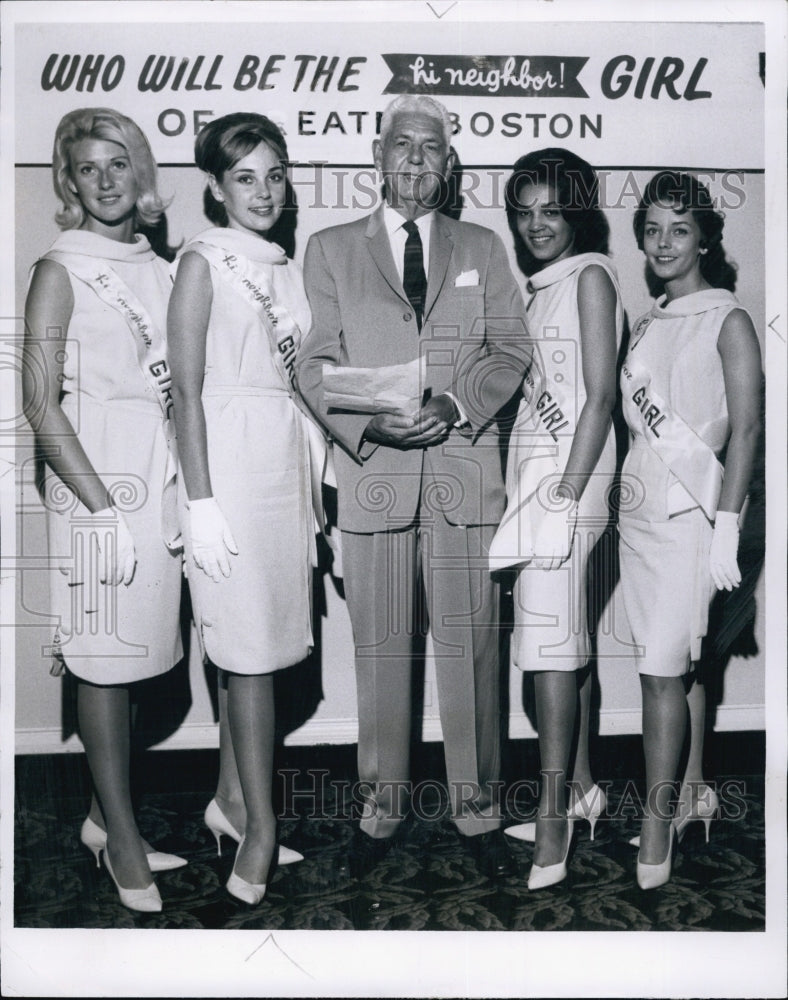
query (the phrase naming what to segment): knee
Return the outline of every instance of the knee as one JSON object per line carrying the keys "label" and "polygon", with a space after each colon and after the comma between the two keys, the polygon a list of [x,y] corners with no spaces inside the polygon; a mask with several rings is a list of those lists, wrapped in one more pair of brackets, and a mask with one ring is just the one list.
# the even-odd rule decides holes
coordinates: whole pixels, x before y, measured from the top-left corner
{"label": "knee", "polygon": [[641,674],[640,676],[641,688],[643,695],[652,698],[658,698],[667,696],[677,689],[683,693],[684,689],[683,682],[681,677],[666,677],[653,675]]}

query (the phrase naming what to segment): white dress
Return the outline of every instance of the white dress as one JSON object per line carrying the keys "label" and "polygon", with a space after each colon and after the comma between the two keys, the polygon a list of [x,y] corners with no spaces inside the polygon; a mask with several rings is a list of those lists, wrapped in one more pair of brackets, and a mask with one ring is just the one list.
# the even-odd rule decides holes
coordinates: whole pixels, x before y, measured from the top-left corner
{"label": "white dress", "polygon": [[[163,510],[168,453],[160,405],[139,364],[134,337],[121,313],[100,299],[91,286],[68,271],[75,302],[64,347],[62,407],[98,476],[113,494],[116,506],[123,512],[134,541],[137,563],[131,585],[108,586],[99,583],[97,554],[91,542],[90,513],[49,468],[43,488],[48,530],[52,611],[60,618],[56,643],[69,670],[81,679],[98,684],[126,684],[168,671],[182,656],[179,622],[182,554],[167,547],[163,522],[174,520],[174,511]],[[108,265],[144,306],[162,337],[165,333],[167,304],[171,285],[167,263],[154,253],[145,237],[138,235],[134,244],[121,243],[82,229],[63,232],[44,257],[79,270],[90,264]]]}
{"label": "white dress", "polygon": [[[606,255],[586,252],[554,263],[530,277],[529,287],[534,293],[527,307],[528,330],[537,347],[552,399],[538,411],[539,387],[530,403],[523,399],[513,428],[507,463],[507,497],[511,500],[516,495],[520,473],[529,464],[553,482],[559,481],[568,457],[574,430],[586,398],[582,372],[582,354],[577,299],[579,276],[589,266],[602,267],[610,277],[616,291],[616,345],[621,344],[623,313],[616,272]],[[591,653],[588,618],[587,575],[589,555],[609,524],[608,497],[616,467],[616,449],[613,425],[579,504],[577,526],[570,558],[557,569],[545,570],[526,564],[518,574],[514,588],[514,624],[511,645],[513,662],[523,671],[576,670],[585,665]],[[528,516],[520,522],[525,532],[535,534],[546,493],[541,488],[528,503]],[[546,460],[537,456],[553,451],[553,457]],[[549,409],[557,399],[561,406]]]}
{"label": "white dress", "polygon": [[622,493],[628,497],[619,514],[619,548],[622,596],[634,640],[643,650],[638,662],[639,673],[661,676],[681,676],[700,655],[701,641],[707,630],[709,602],[716,591],[709,568],[709,554],[713,524],[650,445],[625,375],[636,364],[651,373],[648,396],[658,395],[718,457],[730,436],[722,363],[716,344],[726,315],[741,306],[733,294],[723,289],[707,289],[667,302],[663,296],[636,325],[621,377],[624,416],[630,429],[630,446],[622,471]]}
{"label": "white dress", "polygon": [[258,237],[227,228],[214,228],[197,235],[180,252],[198,252],[209,261],[213,298],[207,336],[202,400],[206,424],[209,472],[213,494],[226,518],[238,548],[238,555],[230,555],[231,575],[216,583],[193,563],[185,487],[179,476],[179,504],[193,610],[203,654],[221,668],[240,674],[263,674],[298,663],[307,656],[313,643],[311,624],[312,551],[314,544],[314,517],[309,483],[308,456],[304,451],[303,416],[283,384],[272,360],[270,342],[256,310],[210,264],[211,246],[251,263],[270,285],[272,302],[285,306],[304,336],[312,323],[300,269],[279,247]]}

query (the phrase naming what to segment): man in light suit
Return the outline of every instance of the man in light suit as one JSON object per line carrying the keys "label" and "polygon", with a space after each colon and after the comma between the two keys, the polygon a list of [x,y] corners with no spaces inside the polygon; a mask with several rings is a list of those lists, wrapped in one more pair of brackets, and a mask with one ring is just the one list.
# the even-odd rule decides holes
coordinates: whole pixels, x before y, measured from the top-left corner
{"label": "man in light suit", "polygon": [[[483,871],[492,876],[512,874],[517,870],[504,845],[497,791],[500,759],[498,595],[487,568],[487,550],[505,505],[496,415],[520,387],[528,359],[524,306],[501,240],[489,229],[449,219],[434,209],[453,166],[450,119],[443,105],[427,96],[396,97],[382,116],[380,138],[373,143],[374,162],[385,184],[385,204],[364,219],[317,232],[307,243],[304,272],[314,323],[297,363],[297,382],[304,399],[334,439],[345,591],[355,641],[359,726],[358,769],[367,798],[349,860],[350,872],[361,877],[387,852],[407,805],[411,724],[411,677],[422,585],[430,620],[452,818]],[[405,363],[426,358],[426,399],[416,416],[332,411],[325,405],[322,388],[322,364],[372,368]]]}

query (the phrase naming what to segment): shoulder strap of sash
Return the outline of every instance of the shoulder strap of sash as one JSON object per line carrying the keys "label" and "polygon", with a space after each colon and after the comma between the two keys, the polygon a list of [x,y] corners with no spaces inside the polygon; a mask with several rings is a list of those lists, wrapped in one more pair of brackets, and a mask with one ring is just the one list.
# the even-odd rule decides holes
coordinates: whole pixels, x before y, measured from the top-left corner
{"label": "shoulder strap of sash", "polygon": [[299,450],[305,459],[299,464],[309,480],[313,508],[320,530],[324,532],[330,545],[335,548],[336,538],[329,538],[322,496],[322,482],[336,485],[333,467],[333,455],[322,430],[316,424],[295,389],[295,363],[296,352],[301,340],[301,332],[295,320],[287,309],[273,301],[270,284],[266,275],[256,268],[248,258],[224,250],[211,244],[198,242],[192,247],[203,256],[219,275],[256,313],[267,335],[274,365],[284,386],[289,392],[298,413]]}
{"label": "shoulder strap of sash", "polygon": [[301,332],[295,320],[285,307],[274,302],[268,277],[246,257],[220,248],[212,244],[198,242],[193,245],[193,249],[201,254],[233,291],[249,305],[257,315],[268,338],[273,363],[285,388],[294,396],[295,358],[297,348],[301,338]]}
{"label": "shoulder strap of sash", "polygon": [[171,378],[167,360],[166,342],[162,333],[156,326],[147,309],[107,261],[55,251],[50,251],[46,256],[65,267],[72,275],[90,287],[101,300],[121,314],[133,336],[139,367],[156,397],[162,411],[163,420],[169,420],[172,406]]}
{"label": "shoulder strap of sash", "polygon": [[714,519],[722,483],[723,468],[712,449],[651,386],[651,374],[642,362],[629,356],[622,367],[622,397],[625,416],[631,427],[639,426],[647,443],[702,509],[709,520]]}

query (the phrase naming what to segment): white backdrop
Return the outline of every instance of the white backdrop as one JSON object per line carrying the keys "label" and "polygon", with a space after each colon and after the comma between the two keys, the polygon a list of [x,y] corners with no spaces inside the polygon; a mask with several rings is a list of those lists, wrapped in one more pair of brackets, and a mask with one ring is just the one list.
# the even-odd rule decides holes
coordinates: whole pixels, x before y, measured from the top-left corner
{"label": "white backdrop", "polygon": [[[42,580],[41,512],[27,482],[30,441],[18,412],[19,320],[27,268],[54,238],[54,204],[47,168],[55,125],[63,112],[89,103],[115,106],[143,124],[162,166],[163,188],[171,194],[171,238],[176,241],[202,228],[199,175],[190,167],[195,121],[246,107],[272,114],[286,128],[299,188],[298,258],[311,231],[362,213],[365,206],[333,207],[336,189],[370,167],[374,119],[397,87],[419,85],[436,90],[462,127],[454,139],[470,185],[478,178],[482,194],[527,149],[564,144],[610,174],[619,194],[663,165],[708,171],[716,194],[730,195],[725,243],[741,267],[739,292],[763,339],[767,377],[769,532],[766,579],[758,591],[757,658],[729,665],[718,726],[767,729],[767,930],[761,935],[647,935],[584,934],[379,934],[343,932],[76,932],[12,928],[12,865],[0,867],[4,995],[272,996],[635,996],[782,996],[785,982],[785,369],[785,177],[786,9],[782,0],[663,0],[641,3],[574,0],[347,2],[225,2],[5,3],[0,6],[0,210],[7,251],[0,255],[0,496],[2,504],[0,743],[4,858],[10,857],[14,750],[60,749],[59,684],[50,678],[41,652],[51,628]],[[355,713],[348,627],[343,605],[329,584],[322,661],[323,702],[293,740],[351,739]],[[628,640],[623,616],[616,609],[600,666],[602,731],[636,728],[640,700],[632,663],[616,655]],[[630,227],[634,197],[609,210],[612,248],[631,322],[649,301]],[[181,727],[184,745],[215,740],[202,671],[190,664],[191,707]],[[500,206],[467,187],[465,218],[491,226],[509,242]],[[519,707],[519,680],[513,673],[511,734],[528,730]],[[425,731],[433,727],[434,706],[427,672]],[[147,88],[151,73],[165,74],[171,56],[170,74],[159,90]],[[310,197],[319,186],[330,198]]]}

